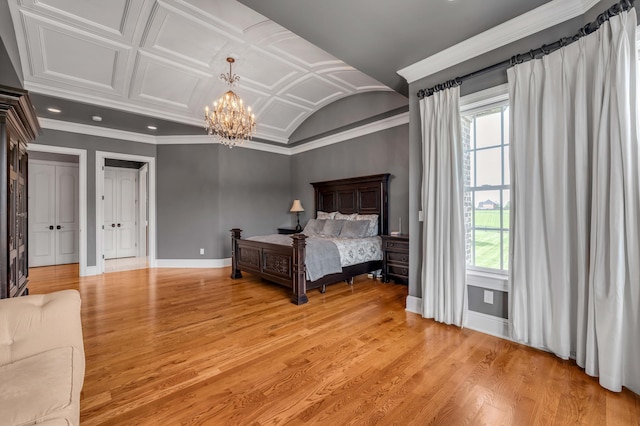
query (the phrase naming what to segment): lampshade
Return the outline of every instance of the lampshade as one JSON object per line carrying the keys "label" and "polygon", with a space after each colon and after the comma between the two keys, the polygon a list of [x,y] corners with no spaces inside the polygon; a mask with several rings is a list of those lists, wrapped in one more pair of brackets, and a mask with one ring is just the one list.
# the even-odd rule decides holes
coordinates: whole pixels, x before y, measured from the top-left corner
{"label": "lampshade", "polygon": [[299,199],[295,199],[293,202],[293,203],[290,210],[292,212],[300,212],[304,211],[304,208],[303,208]]}

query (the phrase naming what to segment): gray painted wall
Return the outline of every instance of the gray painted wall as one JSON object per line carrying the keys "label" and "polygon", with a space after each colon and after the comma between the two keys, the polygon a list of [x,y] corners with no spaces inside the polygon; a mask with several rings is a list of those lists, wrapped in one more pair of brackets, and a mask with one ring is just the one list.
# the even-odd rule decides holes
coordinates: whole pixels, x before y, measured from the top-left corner
{"label": "gray painted wall", "polygon": [[23,76],[15,34],[8,3],[7,1],[0,1],[0,84],[12,87],[22,87]]}
{"label": "gray painted wall", "polygon": [[217,239],[219,243],[219,258],[229,258],[231,253],[230,229],[238,227],[243,230],[243,236],[275,234],[279,226],[288,225],[292,215],[289,211],[292,202],[291,191],[291,157],[277,154],[248,149],[237,148],[231,149],[221,146],[218,165],[220,189],[219,194],[219,221]]}
{"label": "gray painted wall", "polygon": [[[617,1],[613,0],[607,0],[599,3],[582,17],[578,17],[495,50],[410,84],[409,91],[410,120],[409,139],[410,150],[409,209],[410,231],[412,237],[410,243],[410,261],[409,294],[419,298],[423,297],[419,278],[422,265],[421,234],[421,224],[418,220],[418,213],[420,209],[421,167],[421,160],[422,156],[419,105],[416,94],[418,90],[431,87],[437,84],[502,61],[516,54],[522,53],[556,41],[561,38],[573,35],[582,27]],[[464,82],[461,87],[462,96],[507,82],[506,70],[501,70]],[[470,300],[474,293],[469,292],[469,303],[478,306],[482,301]],[[501,312],[499,316],[506,316],[506,312]]]}
{"label": "gray painted wall", "polygon": [[354,124],[368,120],[401,108],[408,108],[408,99],[395,92],[367,92],[347,97],[334,102],[324,107],[306,119],[292,134],[289,140],[290,145],[298,142],[327,135],[339,129],[345,130]]}
{"label": "gray painted wall", "polygon": [[41,135],[35,140],[36,144],[83,149],[87,151],[87,235],[88,242],[87,247],[87,266],[95,266],[96,238],[95,231],[96,211],[95,200],[96,194],[95,171],[95,151],[103,151],[152,157],[156,156],[156,145],[132,142],[115,139],[61,131],[44,129]]}
{"label": "gray painted wall", "polygon": [[[291,163],[292,197],[300,199],[305,210],[300,216],[302,226],[310,219],[314,217],[314,194],[311,182],[385,173],[391,173],[389,193],[390,211],[390,230],[397,230],[398,218],[402,216],[403,230],[408,222],[409,192],[409,146],[408,142],[409,125],[402,125],[343,142],[294,155]],[[295,224],[295,217],[291,218],[291,225]]]}
{"label": "gray painted wall", "polygon": [[[508,317],[508,293],[506,292],[478,287],[477,286],[467,285],[468,297],[468,310],[507,319]],[[489,292],[493,293],[493,303],[491,304],[484,302],[484,292]]]}
{"label": "gray painted wall", "polygon": [[[242,228],[244,236],[276,233],[277,227],[288,223],[290,216],[288,209],[291,201],[290,192],[290,157],[261,151],[239,148],[230,149],[221,145],[209,144],[189,145],[159,145],[157,158],[158,166],[158,259],[221,259],[230,257],[231,250],[229,229],[236,227]],[[205,249],[205,255],[198,254],[200,247]]]}
{"label": "gray painted wall", "polygon": [[[157,150],[157,235],[158,239],[157,258],[162,259],[202,259],[220,258],[217,241],[218,229],[218,159],[219,145],[211,144],[197,144],[193,145],[158,145]],[[201,256],[199,252],[200,247],[205,249],[205,255]]]}

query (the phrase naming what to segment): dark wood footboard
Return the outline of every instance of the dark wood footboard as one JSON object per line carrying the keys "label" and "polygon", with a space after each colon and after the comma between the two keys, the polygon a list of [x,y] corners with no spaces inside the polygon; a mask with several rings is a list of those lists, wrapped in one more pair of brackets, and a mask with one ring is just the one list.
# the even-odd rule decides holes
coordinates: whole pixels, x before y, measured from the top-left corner
{"label": "dark wood footboard", "polygon": [[231,230],[232,236],[232,271],[231,278],[242,278],[241,271],[250,272],[265,279],[292,289],[292,302],[299,305],[307,303],[308,299],[306,292],[306,271],[305,266],[306,236],[302,234],[292,234],[293,247],[241,239],[241,230],[236,228]]}
{"label": "dark wood footboard", "polygon": [[257,241],[241,239],[241,229],[231,229],[232,237],[232,268],[231,279],[242,278],[241,271],[249,272],[269,281],[276,283],[291,289],[292,293],[291,301],[298,305],[308,302],[307,290],[321,288],[323,293],[326,285],[344,281],[350,282],[353,277],[377,270],[382,268],[382,261],[373,261],[346,267],[341,272],[327,275],[315,281],[307,281],[305,264],[306,238],[304,234],[292,234],[293,246],[287,246]]}

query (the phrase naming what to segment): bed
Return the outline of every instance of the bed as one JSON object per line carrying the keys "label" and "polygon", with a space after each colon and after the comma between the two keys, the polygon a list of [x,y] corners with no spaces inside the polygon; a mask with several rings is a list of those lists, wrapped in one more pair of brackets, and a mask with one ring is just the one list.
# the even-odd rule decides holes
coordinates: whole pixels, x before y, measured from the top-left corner
{"label": "bed", "polygon": [[[286,236],[292,240],[292,245],[285,245],[251,239],[242,239],[241,229],[235,228],[231,230],[232,236],[232,266],[231,279],[242,279],[242,271],[256,275],[266,280],[289,288],[292,294],[291,301],[298,305],[308,302],[307,291],[317,288],[324,292],[327,285],[343,281],[352,283],[355,276],[381,269],[383,260],[370,260],[339,268],[340,272],[330,273],[314,280],[307,279],[306,257],[307,243],[312,241],[303,233]],[[388,188],[389,174],[375,175],[312,183],[314,191],[315,212],[338,212],[343,215],[377,215],[377,236],[388,234]]]}

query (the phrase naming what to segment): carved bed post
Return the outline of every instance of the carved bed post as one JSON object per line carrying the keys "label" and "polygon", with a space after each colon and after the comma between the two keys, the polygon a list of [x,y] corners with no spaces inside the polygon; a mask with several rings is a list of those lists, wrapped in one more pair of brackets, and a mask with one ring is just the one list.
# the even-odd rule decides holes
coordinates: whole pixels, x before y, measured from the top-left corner
{"label": "carved bed post", "polygon": [[241,272],[238,268],[238,257],[239,253],[238,250],[237,239],[240,239],[242,230],[238,228],[231,229],[232,239],[232,263],[231,278],[234,279],[242,278]]}
{"label": "carved bed post", "polygon": [[306,294],[306,275],[305,258],[306,236],[303,234],[295,234],[291,237],[293,240],[293,281],[292,290],[293,288],[292,302],[298,305],[303,304],[308,302],[308,298]]}

